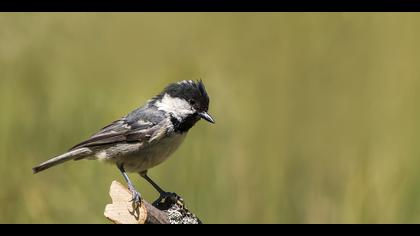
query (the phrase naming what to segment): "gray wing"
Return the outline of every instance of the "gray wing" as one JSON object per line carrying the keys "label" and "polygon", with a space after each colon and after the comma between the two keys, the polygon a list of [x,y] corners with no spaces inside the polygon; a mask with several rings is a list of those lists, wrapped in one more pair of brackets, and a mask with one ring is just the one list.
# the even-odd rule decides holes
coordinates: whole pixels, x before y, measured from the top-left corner
{"label": "gray wing", "polygon": [[79,148],[106,145],[116,143],[141,142],[150,140],[153,134],[160,132],[159,129],[162,128],[160,124],[167,119],[164,113],[155,109],[149,108],[139,108],[126,116],[109,124],[88,139],[74,146],[69,150],[74,150]]}

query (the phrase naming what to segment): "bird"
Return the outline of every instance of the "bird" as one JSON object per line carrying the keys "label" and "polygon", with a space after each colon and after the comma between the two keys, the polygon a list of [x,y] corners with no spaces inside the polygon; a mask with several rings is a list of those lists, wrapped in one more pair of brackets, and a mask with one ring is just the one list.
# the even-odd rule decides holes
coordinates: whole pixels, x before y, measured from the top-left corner
{"label": "bird", "polygon": [[132,195],[133,204],[141,204],[141,195],[136,189],[127,173],[137,173],[154,187],[159,194],[158,202],[173,193],[166,192],[147,175],[148,170],[160,164],[175,152],[184,140],[188,132],[198,121],[202,119],[211,123],[216,122],[208,112],[209,106],[209,97],[202,79],[196,81],[190,80],[185,80],[168,84],[160,93],[148,100],[145,104],[99,130],[86,140],[75,145],[66,152],[48,160],[32,168],[34,174],[71,160],[97,160],[115,165],[122,174]]}

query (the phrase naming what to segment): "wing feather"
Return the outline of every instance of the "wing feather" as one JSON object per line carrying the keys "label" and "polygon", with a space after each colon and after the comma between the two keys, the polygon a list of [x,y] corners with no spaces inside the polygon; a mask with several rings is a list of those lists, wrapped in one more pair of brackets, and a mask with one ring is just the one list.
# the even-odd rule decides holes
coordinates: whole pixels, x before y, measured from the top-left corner
{"label": "wing feather", "polygon": [[148,141],[152,136],[159,128],[159,123],[164,122],[165,118],[164,114],[160,111],[156,111],[143,109],[138,109],[124,117],[111,123],[100,130],[88,139],[72,147],[70,150],[74,150],[79,148],[96,146],[105,145],[116,143],[129,142],[139,142]]}

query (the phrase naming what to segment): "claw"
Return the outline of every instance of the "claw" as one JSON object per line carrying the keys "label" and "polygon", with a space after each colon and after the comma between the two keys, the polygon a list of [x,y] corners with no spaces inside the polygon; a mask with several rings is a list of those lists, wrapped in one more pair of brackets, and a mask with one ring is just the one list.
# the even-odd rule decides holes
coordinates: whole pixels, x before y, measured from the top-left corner
{"label": "claw", "polygon": [[152,203],[153,206],[159,206],[160,204],[165,203],[172,204],[177,202],[180,198],[176,193],[168,192],[164,192],[160,194],[159,198]]}
{"label": "claw", "polygon": [[141,199],[141,194],[132,186],[127,186],[129,187],[129,191],[132,193],[132,197],[131,202],[133,202],[133,206],[136,208],[140,207],[141,205],[142,197]]}

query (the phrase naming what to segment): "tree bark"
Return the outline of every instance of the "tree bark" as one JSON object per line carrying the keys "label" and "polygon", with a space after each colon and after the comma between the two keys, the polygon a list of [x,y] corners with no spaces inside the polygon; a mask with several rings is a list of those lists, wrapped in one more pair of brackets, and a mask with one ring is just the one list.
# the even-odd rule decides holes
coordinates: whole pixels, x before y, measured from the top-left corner
{"label": "tree bark", "polygon": [[110,195],[113,203],[106,205],[104,213],[105,217],[117,224],[201,224],[202,222],[193,214],[186,209],[182,198],[175,194],[167,197],[158,203],[151,204],[143,199],[141,206],[135,206],[131,200],[132,196],[130,191],[120,183],[116,181],[113,181],[110,187]]}

